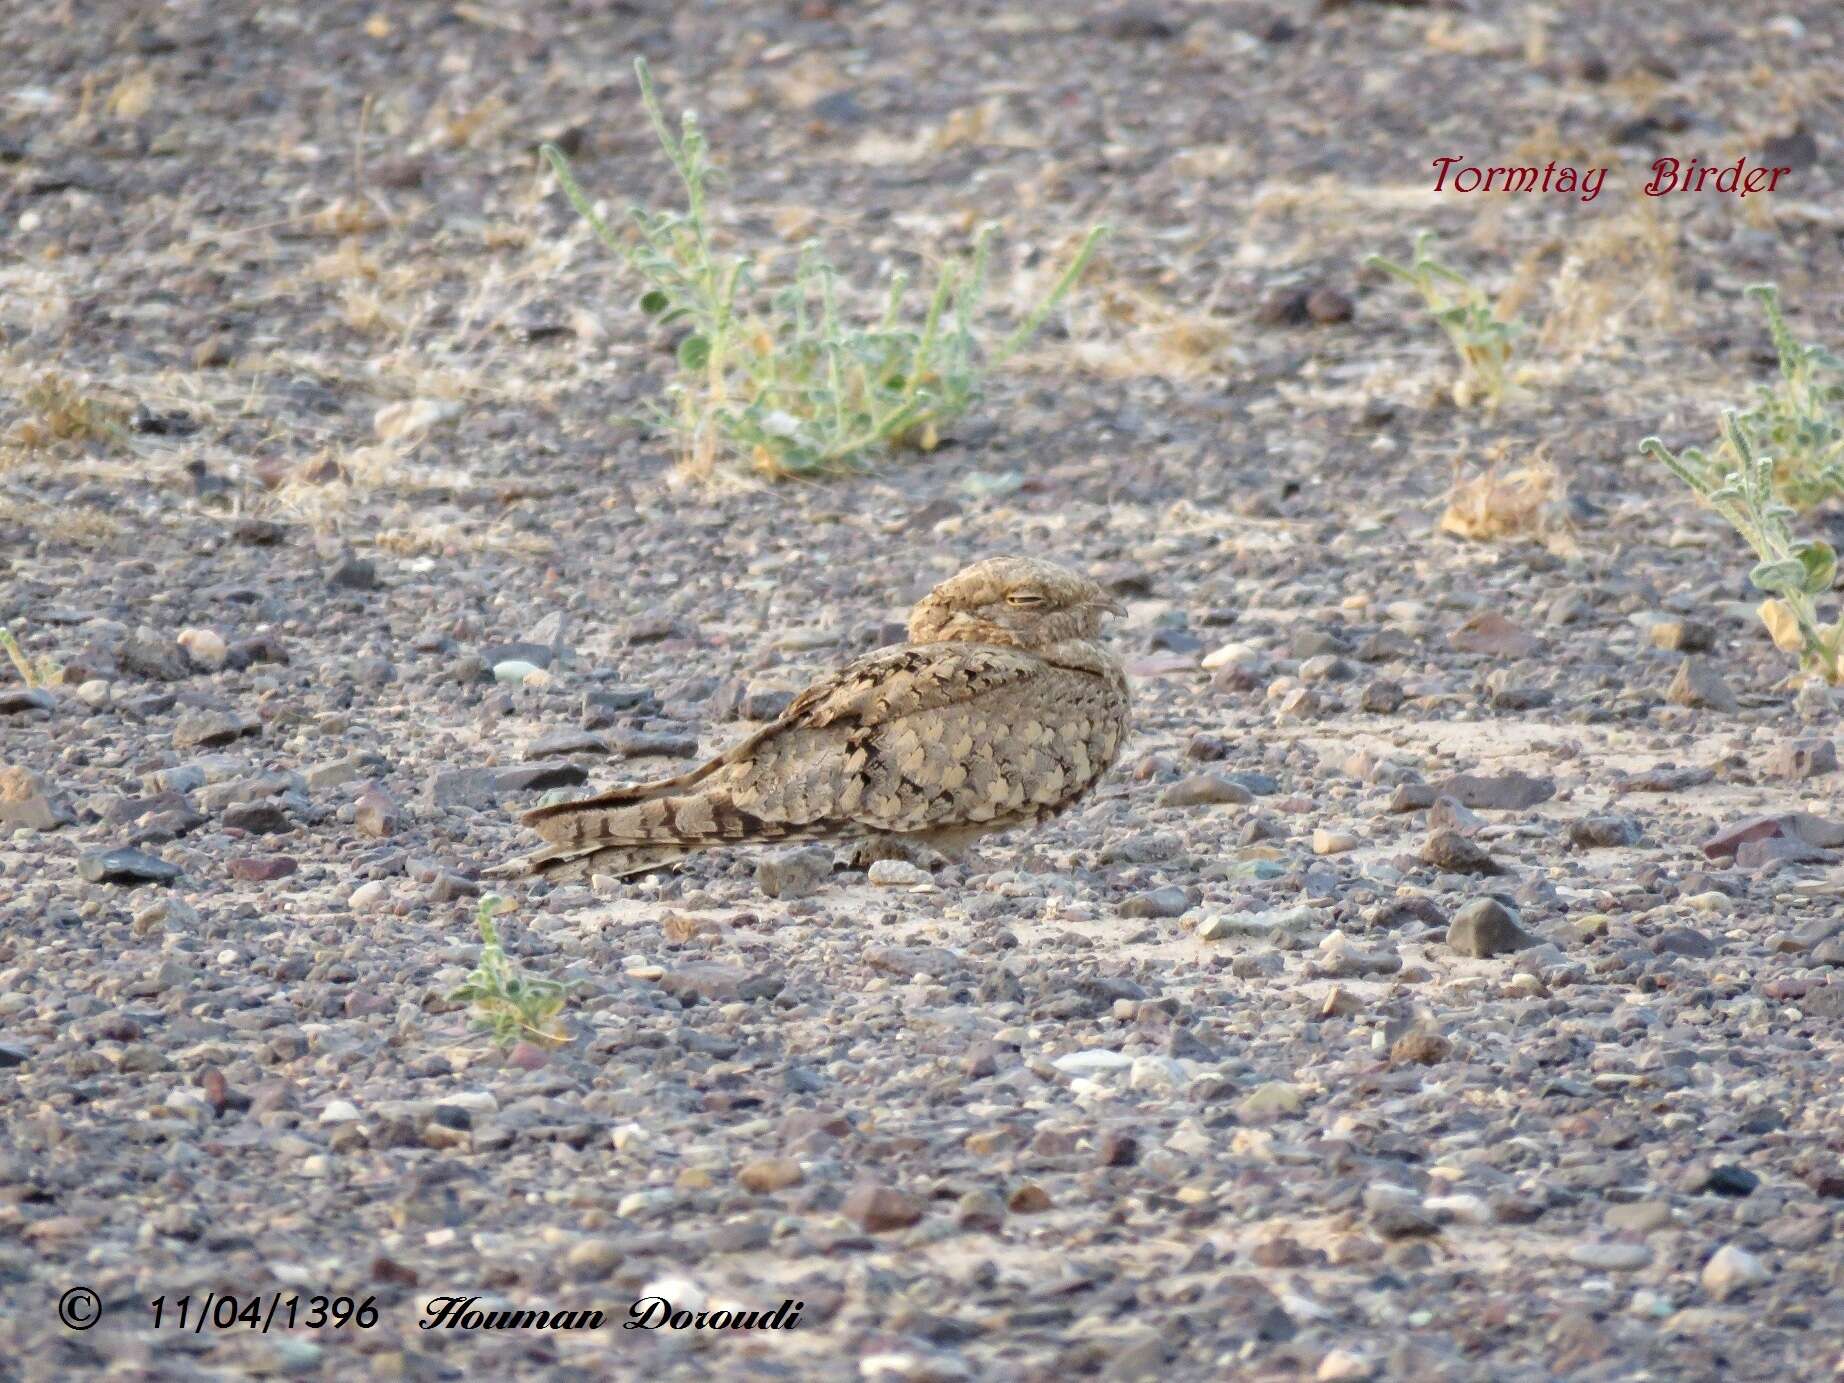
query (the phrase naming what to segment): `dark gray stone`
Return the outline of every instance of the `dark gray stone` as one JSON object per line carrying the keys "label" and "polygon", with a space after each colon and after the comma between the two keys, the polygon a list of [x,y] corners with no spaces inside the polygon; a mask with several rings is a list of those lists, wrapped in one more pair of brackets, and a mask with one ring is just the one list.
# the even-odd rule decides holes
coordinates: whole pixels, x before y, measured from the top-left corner
{"label": "dark gray stone", "polygon": [[359,591],[376,590],[380,584],[374,563],[369,559],[348,552],[342,554],[328,570],[327,577],[330,584],[338,588]]}
{"label": "dark gray stone", "polygon": [[1838,760],[1834,742],[1827,739],[1804,739],[1777,745],[1766,760],[1766,772],[1772,777],[1800,781],[1837,772]]}
{"label": "dark gray stone", "polygon": [[431,806],[438,809],[457,807],[490,807],[498,801],[496,781],[500,771],[488,768],[472,768],[438,772],[429,782],[426,789],[426,797]]}
{"label": "dark gray stone", "polygon": [[262,728],[260,720],[248,714],[224,711],[202,711],[182,715],[172,731],[172,742],[175,748],[206,747],[219,747],[246,736],[259,734]]}
{"label": "dark gray stone", "polygon": [[258,834],[282,833],[291,829],[293,824],[287,811],[274,798],[261,801],[237,804],[226,809],[221,820],[225,826]]}
{"label": "dark gray stone", "polygon": [[1516,772],[1490,777],[1462,774],[1455,775],[1436,785],[1438,795],[1453,798],[1467,808],[1493,810],[1521,810],[1540,804],[1554,796],[1555,784],[1551,780],[1533,778]]}
{"label": "dark gray stone", "polygon": [[1425,843],[1419,857],[1423,862],[1448,873],[1480,875],[1501,874],[1503,869],[1484,849],[1452,829],[1433,832]]}
{"label": "dark gray stone", "polygon": [[1710,660],[1701,655],[1692,655],[1685,658],[1666,692],[1667,699],[1680,706],[1708,709],[1727,714],[1738,713],[1742,707],[1739,699]]}
{"label": "dark gray stone", "polygon": [[1541,939],[1524,931],[1513,913],[1493,898],[1480,898],[1466,904],[1454,916],[1448,930],[1447,945],[1460,954],[1476,958],[1489,958],[1526,949],[1541,944]]}
{"label": "dark gray stone", "polygon": [[601,736],[585,730],[565,730],[547,734],[532,742],[526,749],[525,756],[528,761],[577,754],[607,755],[609,746]]}
{"label": "dark gray stone", "polygon": [[1168,885],[1133,895],[1125,900],[1119,908],[1119,915],[1124,918],[1147,919],[1175,918],[1181,915],[1197,902],[1196,892],[1174,885]]}
{"label": "dark gray stone", "polygon": [[1714,956],[1718,950],[1717,941],[1703,933],[1687,927],[1671,927],[1652,939],[1651,945],[1654,952],[1661,954],[1671,954],[1703,959]]}
{"label": "dark gray stone", "polygon": [[1189,807],[1205,805],[1245,805],[1254,801],[1254,795],[1247,787],[1224,774],[1211,772],[1189,776],[1166,788],[1160,798],[1160,805],[1171,807]]}
{"label": "dark gray stone", "polygon": [[181,876],[180,867],[134,848],[117,848],[88,852],[79,857],[78,873],[87,881],[133,885],[147,882],[169,884]]}
{"label": "dark gray stone", "polygon": [[513,793],[527,791],[546,791],[559,788],[578,786],[588,782],[588,772],[583,766],[570,762],[525,765],[501,770],[494,777],[494,787],[501,793]]}
{"label": "dark gray stone", "polygon": [[1400,708],[1406,699],[1404,689],[1395,681],[1379,677],[1364,685],[1359,697],[1359,709],[1372,714],[1392,714]]}
{"label": "dark gray stone", "polygon": [[1569,828],[1569,841],[1576,849],[1607,848],[1628,846],[1638,843],[1642,836],[1642,829],[1637,820],[1629,816],[1606,814],[1582,818],[1572,822]]}
{"label": "dark gray stone", "polygon": [[0,689],[0,715],[19,714],[37,710],[50,711],[57,705],[56,697],[49,691],[39,688],[6,687]]}
{"label": "dark gray stone", "polygon": [[775,852],[759,859],[755,874],[757,885],[764,893],[773,898],[792,899],[805,897],[816,891],[832,871],[832,853],[823,847],[809,846]]}

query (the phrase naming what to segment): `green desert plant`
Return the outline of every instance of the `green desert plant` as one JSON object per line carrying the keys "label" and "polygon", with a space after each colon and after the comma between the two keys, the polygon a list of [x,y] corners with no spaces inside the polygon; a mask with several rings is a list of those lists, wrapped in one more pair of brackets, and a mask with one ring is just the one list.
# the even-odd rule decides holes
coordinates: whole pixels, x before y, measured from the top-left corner
{"label": "green desert plant", "polygon": [[1493,298],[1459,272],[1438,262],[1430,251],[1432,232],[1417,233],[1411,264],[1404,265],[1377,254],[1366,257],[1365,264],[1387,272],[1413,287],[1421,296],[1427,310],[1446,333],[1460,361],[1461,373],[1452,390],[1456,402],[1463,407],[1480,398],[1491,408],[1497,408],[1511,384],[1509,372],[1520,324],[1504,318]]}
{"label": "green desert plant", "polygon": [[1822,540],[1797,541],[1788,523],[1796,511],[1778,496],[1774,457],[1757,453],[1754,441],[1732,408],[1721,415],[1722,454],[1733,456],[1737,463],[1718,483],[1711,480],[1717,463],[1695,447],[1675,456],[1655,435],[1641,440],[1640,450],[1663,463],[1736,530],[1760,559],[1750,573],[1750,582],[1768,597],[1757,610],[1778,648],[1800,655],[1802,669],[1834,685],[1844,681],[1844,618],[1821,624],[1816,602],[1832,589],[1838,561],[1831,545]]}
{"label": "green desert plant", "polygon": [[49,659],[41,658],[35,662],[25,655],[10,629],[0,625],[0,651],[4,652],[28,688],[39,688],[48,684],[56,674],[57,668]]}
{"label": "green desert plant", "polygon": [[767,298],[766,312],[754,309],[761,267],[750,255],[718,256],[707,213],[706,188],[716,174],[695,115],[685,112],[676,135],[665,120],[645,60],[635,60],[642,102],[651,127],[684,188],[686,209],[662,213],[630,205],[627,234],[620,234],[599,215],[554,144],[541,147],[568,198],[601,240],[646,285],[637,303],[642,312],[685,331],[676,349],[679,372],[657,417],[677,435],[688,471],[703,476],[724,456],[771,477],[816,476],[861,468],[879,447],[933,448],[943,427],[978,402],[987,374],[1021,350],[1076,284],[1105,230],[1092,228],[1047,296],[1003,339],[989,348],[976,338],[993,230],[986,227],[976,238],[970,263],[943,268],[918,325],[902,319],[907,276],[893,274],[875,325],[852,324],[839,311],[837,272],[814,243],[801,248],[793,280]]}
{"label": "green desert plant", "polygon": [[1778,358],[1780,378],[1776,384],[1761,387],[1756,404],[1739,415],[1742,426],[1773,459],[1776,492],[1798,511],[1844,493],[1844,361],[1819,345],[1797,342],[1783,317],[1777,289],[1772,283],[1749,286],[1746,294],[1762,303]]}
{"label": "green desert plant", "polygon": [[558,981],[525,977],[505,955],[493,917],[511,907],[510,901],[499,895],[490,894],[481,897],[474,917],[483,942],[479,962],[463,984],[451,993],[450,1000],[471,1004],[476,1028],[489,1032],[504,1047],[523,1040],[555,1046],[566,1040],[556,1024],[567,998],[567,985]]}

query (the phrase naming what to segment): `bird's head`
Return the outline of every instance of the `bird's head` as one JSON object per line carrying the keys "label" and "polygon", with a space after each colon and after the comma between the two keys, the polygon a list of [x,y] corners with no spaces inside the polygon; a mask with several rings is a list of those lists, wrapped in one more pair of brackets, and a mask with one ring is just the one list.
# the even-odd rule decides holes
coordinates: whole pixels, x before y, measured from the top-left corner
{"label": "bird's head", "polygon": [[1094,582],[1050,562],[1022,557],[997,557],[973,564],[940,584],[913,608],[908,625],[910,643],[973,642],[1040,650],[1065,641],[1093,639],[1098,635],[1103,614],[1123,615],[1123,608]]}

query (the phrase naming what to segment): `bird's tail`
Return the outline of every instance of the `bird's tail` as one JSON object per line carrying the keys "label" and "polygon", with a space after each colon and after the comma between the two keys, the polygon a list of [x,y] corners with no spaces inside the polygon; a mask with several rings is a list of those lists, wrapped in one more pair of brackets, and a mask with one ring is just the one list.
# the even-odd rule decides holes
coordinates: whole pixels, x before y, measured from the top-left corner
{"label": "bird's tail", "polygon": [[593,797],[553,804],[528,811],[522,818],[550,843],[546,848],[501,867],[500,874],[539,874],[555,880],[587,879],[593,873],[625,878],[673,863],[691,853],[711,846],[772,843],[825,838],[838,833],[833,822],[792,823],[767,821],[737,806],[724,786],[675,793],[670,789],[696,782],[703,774],[696,772],[655,784],[618,787]]}
{"label": "bird's tail", "polygon": [[587,882],[594,874],[624,879],[674,865],[691,853],[693,848],[674,845],[646,846],[601,846],[579,847],[552,845],[529,855],[515,858],[485,872],[490,877],[512,878],[536,875],[555,882]]}

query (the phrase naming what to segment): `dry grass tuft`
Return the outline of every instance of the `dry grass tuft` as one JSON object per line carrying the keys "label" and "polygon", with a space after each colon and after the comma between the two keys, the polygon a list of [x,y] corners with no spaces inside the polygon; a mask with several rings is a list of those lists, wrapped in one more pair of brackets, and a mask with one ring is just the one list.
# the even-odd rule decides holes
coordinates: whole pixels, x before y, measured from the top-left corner
{"label": "dry grass tuft", "polygon": [[1540,457],[1503,473],[1494,461],[1483,472],[1462,479],[1457,473],[1437,528],[1442,532],[1473,541],[1535,540],[1551,546],[1573,546],[1565,510],[1566,491],[1559,471],[1548,459]]}
{"label": "dry grass tuft", "polygon": [[1065,341],[1043,341],[1019,359],[1022,366],[1048,365],[1059,356],[1092,375],[1115,379],[1143,377],[1192,378],[1222,368],[1222,356],[1233,340],[1229,323],[1188,306],[1180,305],[1114,271],[1103,253],[1091,267],[1091,288],[1081,303],[1068,309],[1070,329]]}
{"label": "dry grass tuft", "polygon": [[452,557],[463,554],[495,553],[530,558],[549,558],[557,551],[555,542],[504,523],[486,524],[456,521],[418,515],[404,525],[380,529],[375,536],[375,547],[399,557],[443,556]]}
{"label": "dry grass tuft", "polygon": [[1657,331],[1675,328],[1681,316],[1677,247],[1674,229],[1647,199],[1640,199],[1629,213],[1596,224],[1567,244],[1550,285],[1549,307],[1537,337],[1541,348],[1576,362],[1604,347],[1622,332],[1642,324]]}
{"label": "dry grass tuft", "polygon": [[120,441],[125,435],[127,412],[122,406],[92,393],[68,376],[48,370],[24,389],[19,399],[27,414],[10,428],[5,441],[26,452],[39,452],[59,442],[87,443]]}
{"label": "dry grass tuft", "polygon": [[94,509],[57,506],[18,496],[0,495],[0,532],[17,535],[28,534],[38,542],[56,545],[68,545],[81,551],[95,552],[108,546],[121,534],[122,526],[118,520]]}

